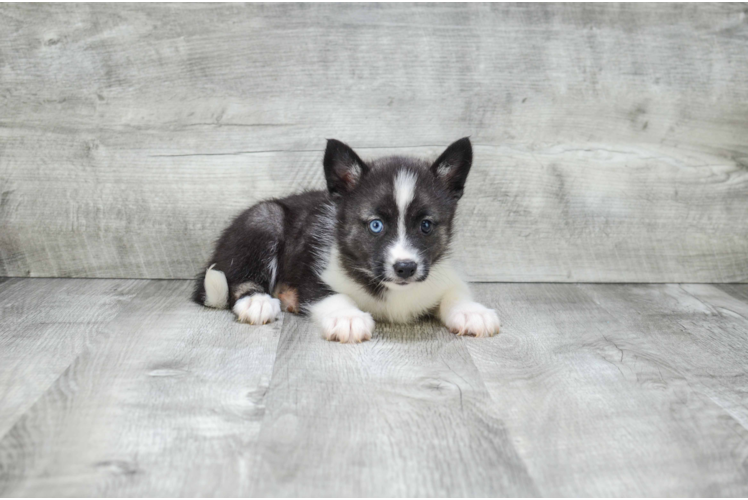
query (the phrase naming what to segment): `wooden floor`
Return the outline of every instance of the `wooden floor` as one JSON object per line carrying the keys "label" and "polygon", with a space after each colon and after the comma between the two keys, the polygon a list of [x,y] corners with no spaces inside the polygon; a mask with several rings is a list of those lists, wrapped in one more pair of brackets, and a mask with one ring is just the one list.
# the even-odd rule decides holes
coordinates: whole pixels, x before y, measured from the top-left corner
{"label": "wooden floor", "polygon": [[228,312],[204,309],[188,301],[191,282],[132,280],[0,279],[0,496],[237,496],[241,495],[502,496],[735,496],[748,495],[748,285],[643,285],[475,284],[475,295],[500,311],[504,332],[493,339],[457,338],[434,322],[405,326],[378,325],[373,341],[358,346],[324,342],[305,319],[288,315],[273,325],[254,327],[236,323]]}

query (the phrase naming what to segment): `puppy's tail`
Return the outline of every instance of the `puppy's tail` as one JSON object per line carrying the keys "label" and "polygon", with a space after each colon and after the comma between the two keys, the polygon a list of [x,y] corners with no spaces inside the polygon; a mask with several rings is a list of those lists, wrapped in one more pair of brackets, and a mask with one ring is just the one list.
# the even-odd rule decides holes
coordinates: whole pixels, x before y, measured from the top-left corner
{"label": "puppy's tail", "polygon": [[215,264],[213,264],[206,271],[203,283],[204,287],[204,299],[203,303],[205,306],[220,309],[225,309],[228,305],[228,299],[229,289],[226,277],[222,271],[214,270]]}

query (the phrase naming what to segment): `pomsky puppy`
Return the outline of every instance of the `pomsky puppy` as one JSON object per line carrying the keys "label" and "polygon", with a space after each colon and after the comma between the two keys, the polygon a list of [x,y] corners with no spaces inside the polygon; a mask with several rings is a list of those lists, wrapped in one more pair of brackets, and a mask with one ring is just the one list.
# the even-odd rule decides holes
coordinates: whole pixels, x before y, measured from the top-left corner
{"label": "pomsky puppy", "polygon": [[481,337],[494,335],[500,328],[496,312],[472,300],[468,287],[458,276],[449,260],[455,212],[472,164],[472,147],[468,137],[451,144],[434,163],[406,157],[389,157],[366,163],[348,146],[337,140],[328,140],[323,162],[328,191],[312,191],[258,203],[237,216],[221,236],[205,271],[198,278],[193,298],[200,304],[216,308],[231,308],[240,322],[264,324],[277,319],[282,307],[287,311],[310,315],[326,339],[344,342],[359,342],[370,339],[377,320],[406,323],[428,314],[435,314],[454,334]]}

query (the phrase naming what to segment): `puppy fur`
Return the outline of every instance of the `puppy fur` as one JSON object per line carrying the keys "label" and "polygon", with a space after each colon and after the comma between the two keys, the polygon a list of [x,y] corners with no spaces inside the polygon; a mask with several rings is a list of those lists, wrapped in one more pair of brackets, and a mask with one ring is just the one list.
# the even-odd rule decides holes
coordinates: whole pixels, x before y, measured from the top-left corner
{"label": "puppy fur", "polygon": [[500,329],[496,312],[473,301],[468,288],[453,269],[449,258],[455,212],[472,164],[472,145],[467,137],[452,143],[434,163],[412,158],[389,157],[366,163],[347,145],[332,139],[328,141],[323,162],[327,191],[313,191],[261,202],[240,213],[222,234],[205,271],[198,277],[193,300],[208,307],[232,309],[238,320],[252,324],[273,322],[283,310],[309,315],[320,328],[325,339],[343,342],[359,342],[370,339],[377,321],[406,323],[433,313],[454,333],[481,337],[494,335]]}

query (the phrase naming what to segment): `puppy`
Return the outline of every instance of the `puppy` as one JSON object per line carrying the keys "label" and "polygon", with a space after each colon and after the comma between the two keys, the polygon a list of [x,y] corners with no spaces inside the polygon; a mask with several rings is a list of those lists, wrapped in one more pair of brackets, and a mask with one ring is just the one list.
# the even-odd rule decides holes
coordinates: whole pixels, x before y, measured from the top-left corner
{"label": "puppy", "polygon": [[472,300],[469,290],[450,264],[449,253],[455,214],[472,162],[472,145],[467,137],[452,143],[434,163],[403,157],[389,157],[366,163],[348,146],[337,140],[328,140],[323,162],[328,191],[313,191],[261,202],[241,213],[222,234],[206,270],[198,278],[193,298],[200,304],[216,308],[231,308],[239,321],[254,324],[265,324],[277,318],[282,310],[310,315],[327,340],[353,343],[371,339],[376,320],[406,323],[428,314],[436,314],[452,333],[482,337],[494,335],[499,329],[499,320],[495,312]]}

